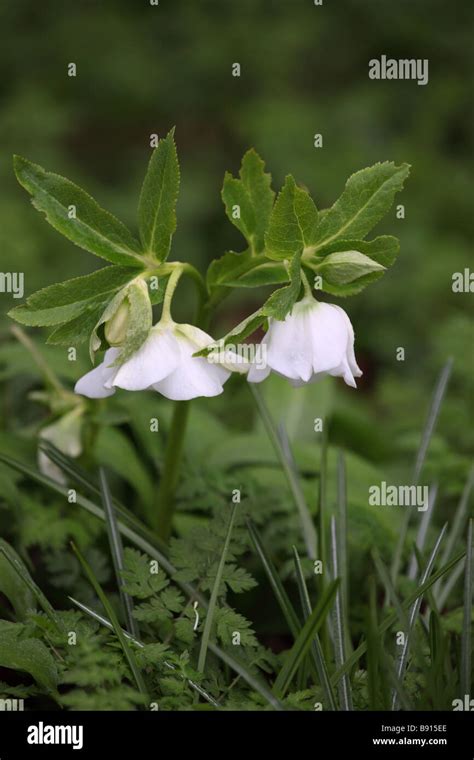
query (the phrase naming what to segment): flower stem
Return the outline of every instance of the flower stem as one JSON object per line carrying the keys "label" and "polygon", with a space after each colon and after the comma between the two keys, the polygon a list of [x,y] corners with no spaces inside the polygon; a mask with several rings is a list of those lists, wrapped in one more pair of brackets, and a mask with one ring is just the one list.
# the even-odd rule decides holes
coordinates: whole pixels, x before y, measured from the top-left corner
{"label": "flower stem", "polygon": [[[171,534],[173,517],[175,506],[175,492],[178,481],[182,457],[184,441],[189,414],[190,401],[175,401],[169,434],[166,445],[163,468],[158,493],[156,507],[154,511],[154,527],[157,533],[164,541],[168,541]],[[185,265],[175,269],[170,276],[165,294],[161,319],[171,318],[170,311],[171,300],[181,274],[185,272],[190,273]],[[204,297],[206,293],[204,286],[199,288],[199,303],[197,311],[196,322],[200,328],[206,330],[210,320],[210,310],[205,308]]]}
{"label": "flower stem", "polygon": [[301,270],[301,278],[304,289],[305,297],[309,297],[314,298],[314,294],[313,293],[307,277],[302,268]]}
{"label": "flower stem", "polygon": [[170,276],[167,284],[163,302],[161,320],[163,321],[171,318],[171,304],[173,296],[179,280],[183,272],[183,267],[180,265],[174,268]]}
{"label": "flower stem", "polygon": [[158,493],[157,508],[155,512],[155,529],[162,540],[168,541],[171,532],[174,509],[174,496],[179,474],[185,434],[189,412],[190,401],[176,401],[174,407],[173,414],[166,447],[163,470]]}

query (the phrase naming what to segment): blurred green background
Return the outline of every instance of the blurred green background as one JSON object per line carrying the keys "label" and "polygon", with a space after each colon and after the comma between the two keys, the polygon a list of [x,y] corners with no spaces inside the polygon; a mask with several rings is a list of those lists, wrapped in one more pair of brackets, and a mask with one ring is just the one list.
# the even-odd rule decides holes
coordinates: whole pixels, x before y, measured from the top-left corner
{"label": "blurred green background", "polygon": [[[393,469],[411,464],[435,380],[448,356],[454,356],[453,375],[429,461],[453,499],[461,492],[472,447],[473,352],[472,295],[451,293],[452,274],[470,265],[468,250],[472,227],[472,196],[468,160],[472,149],[468,77],[472,36],[472,3],[468,0],[401,0],[340,0],[315,7],[312,0],[240,0],[236,2],[190,2],[163,0],[154,8],[146,0],[2,1],[0,11],[0,147],[0,243],[3,271],[25,271],[25,296],[51,282],[92,271],[100,262],[61,238],[34,210],[12,174],[12,153],[18,153],[84,186],[104,206],[134,227],[136,202],[149,153],[149,133],[163,135],[175,123],[182,178],[172,258],[189,259],[204,271],[207,262],[230,248],[241,249],[241,240],[224,215],[220,191],[225,170],[237,172],[242,153],[251,145],[262,155],[278,189],[288,171],[309,188],[320,208],[333,203],[350,173],[380,160],[412,163],[412,173],[404,192],[395,202],[405,204],[406,219],[396,219],[395,207],[377,231],[398,235],[402,244],[398,262],[379,283],[344,303],[356,328],[356,351],[364,373],[357,395],[336,383],[338,398],[331,429],[333,438],[374,462],[391,460]],[[429,85],[420,87],[414,81],[373,81],[368,78],[368,61],[383,54],[397,58],[429,58]],[[244,292],[224,308],[213,331],[217,334],[254,308],[259,294]],[[2,336],[8,337],[9,322],[4,313],[19,302],[6,293],[0,299]],[[314,133],[323,134],[323,149],[313,148]],[[77,64],[77,78],[66,76],[69,62]],[[230,75],[233,62],[241,64],[241,78]],[[396,361],[396,348],[405,347],[405,362]],[[190,306],[183,297],[182,310],[190,318]]]}

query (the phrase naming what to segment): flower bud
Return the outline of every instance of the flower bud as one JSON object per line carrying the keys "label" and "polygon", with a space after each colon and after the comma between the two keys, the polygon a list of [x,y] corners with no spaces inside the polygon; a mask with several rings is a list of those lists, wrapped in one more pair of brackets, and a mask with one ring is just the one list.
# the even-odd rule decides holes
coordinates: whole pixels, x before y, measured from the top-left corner
{"label": "flower bud", "polygon": [[124,341],[126,336],[130,311],[130,306],[127,298],[122,302],[113,316],[105,324],[105,337],[110,346],[120,346]]}

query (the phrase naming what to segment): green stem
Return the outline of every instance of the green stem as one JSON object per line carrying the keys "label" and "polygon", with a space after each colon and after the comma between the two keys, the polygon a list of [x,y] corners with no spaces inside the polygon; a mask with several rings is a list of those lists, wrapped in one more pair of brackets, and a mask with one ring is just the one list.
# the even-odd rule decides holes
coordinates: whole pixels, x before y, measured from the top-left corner
{"label": "green stem", "polygon": [[[171,534],[173,517],[175,505],[175,491],[178,481],[183,451],[185,434],[189,415],[190,401],[175,401],[172,419],[166,446],[162,475],[160,482],[156,506],[154,513],[154,527],[157,533],[164,541],[168,541]],[[184,272],[190,273],[186,265],[182,267],[177,267],[170,276],[167,286],[163,305],[162,318],[171,318],[170,311],[171,300],[179,279]],[[210,318],[210,310],[205,308],[204,302],[205,288],[200,288],[199,292],[200,298],[195,323],[206,331]]]}
{"label": "green stem", "polygon": [[176,401],[174,407],[173,414],[167,442],[162,476],[160,481],[154,527],[162,540],[168,541],[171,532],[174,509],[174,494],[178,479],[182,455],[185,434],[189,412],[189,401]]}
{"label": "green stem", "polygon": [[314,298],[314,295],[312,289],[310,285],[307,277],[303,269],[301,267],[301,278],[304,289],[305,298],[306,297]]}
{"label": "green stem", "polygon": [[163,301],[162,310],[161,321],[170,320],[171,318],[171,304],[173,296],[179,280],[183,272],[183,266],[177,266],[173,270],[168,281]]}

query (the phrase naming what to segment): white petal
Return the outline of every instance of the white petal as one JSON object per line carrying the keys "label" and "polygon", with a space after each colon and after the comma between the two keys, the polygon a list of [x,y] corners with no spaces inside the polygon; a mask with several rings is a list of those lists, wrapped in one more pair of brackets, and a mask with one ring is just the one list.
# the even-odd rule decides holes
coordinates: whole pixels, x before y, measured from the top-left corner
{"label": "white petal", "polygon": [[218,366],[209,364],[203,357],[194,357],[190,356],[179,364],[178,368],[160,382],[153,384],[152,388],[171,400],[188,400],[202,396],[207,397],[216,396],[223,392],[223,383],[230,377],[230,372]]}
{"label": "white petal", "polygon": [[343,315],[332,304],[320,303],[310,311],[311,335],[313,354],[313,369],[314,373],[328,372],[338,367],[346,356],[349,335],[347,322]]}
{"label": "white petal", "polygon": [[272,368],[268,365],[260,369],[256,364],[252,364],[248,372],[247,377],[248,382],[259,383],[266,379],[270,373]]}
{"label": "white petal", "polygon": [[309,310],[306,303],[301,306],[296,303],[292,313],[286,317],[284,321],[271,320],[268,332],[268,363],[270,367],[285,377],[306,382],[310,379],[312,372],[312,359],[311,340],[307,315]]}
{"label": "white petal", "polygon": [[345,319],[348,327],[349,334],[348,338],[347,351],[347,358],[353,377],[359,377],[363,374],[357,364],[354,351],[354,332],[352,324],[346,312],[340,307],[334,304],[333,306],[341,312]]}
{"label": "white petal", "polygon": [[330,371],[330,376],[339,376],[344,378],[345,383],[351,387],[356,388],[357,386],[350,367],[346,359],[345,358],[338,367]]}
{"label": "white petal", "polygon": [[[203,333],[206,337],[206,345],[214,341],[211,337],[194,327],[197,332],[193,334],[193,339],[189,339],[190,331],[181,331],[182,325],[176,327],[174,333],[180,350],[179,363],[175,370],[162,380],[152,385],[153,389],[172,400],[188,400],[202,396],[209,397],[219,395],[223,390],[223,385],[231,373],[218,365],[214,365],[208,362],[206,358],[192,356],[196,351],[203,347],[202,338],[198,333]],[[200,340],[197,346],[194,338]]]}
{"label": "white petal", "polygon": [[204,331],[194,325],[186,324],[177,324],[175,327],[175,332],[178,338],[183,335],[195,346],[195,352],[205,347],[215,343],[214,339]]}
{"label": "white petal", "polygon": [[123,365],[118,368],[114,377],[109,381],[109,385],[132,391],[144,390],[167,376],[177,367],[180,354],[177,341],[170,329],[156,328],[151,330],[149,335],[142,345]]}
{"label": "white petal", "polygon": [[63,486],[67,485],[67,480],[62,470],[40,449],[38,452],[38,470],[44,475]]}
{"label": "white petal", "polygon": [[103,398],[114,394],[115,389],[106,388],[106,384],[115,373],[117,368],[111,366],[119,354],[119,350],[115,348],[110,348],[106,352],[102,363],[78,380],[75,386],[75,393],[86,396],[90,398]]}

